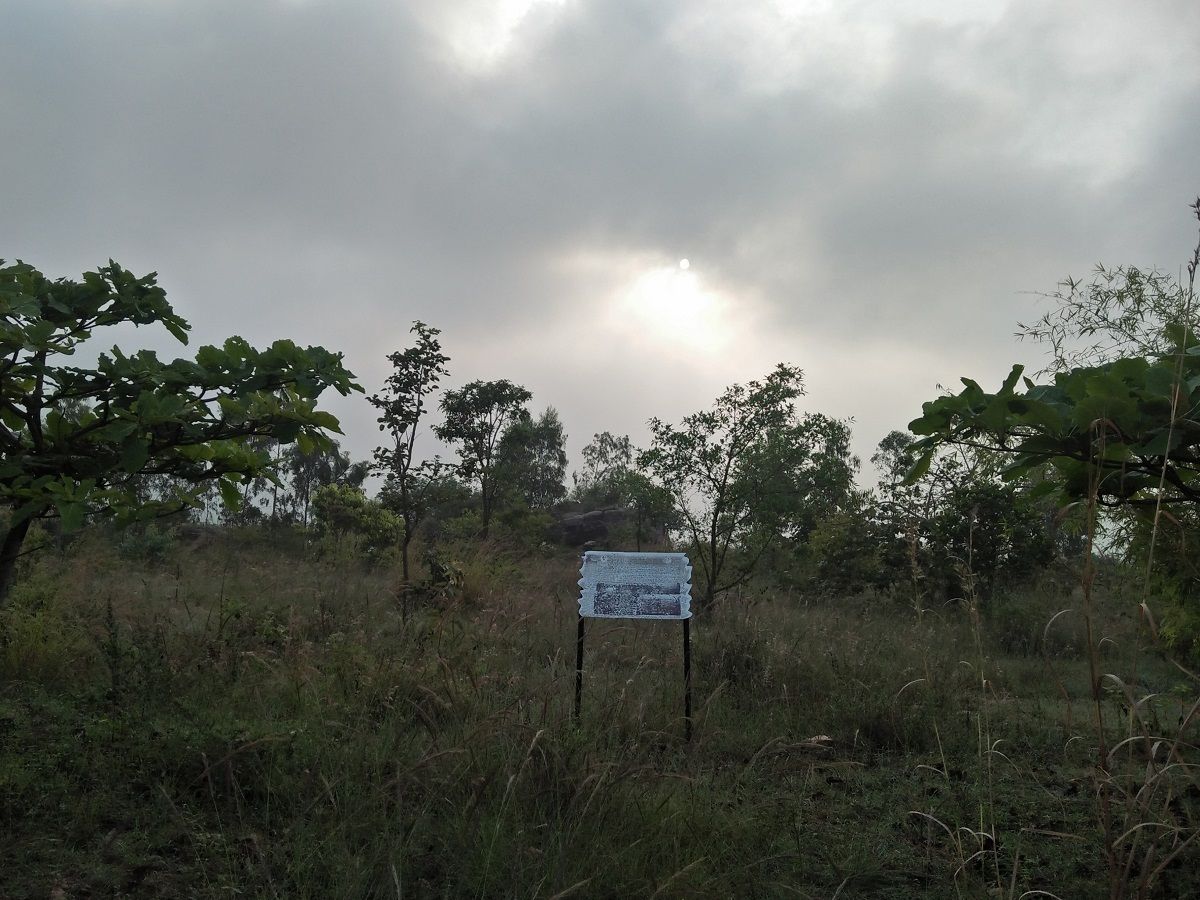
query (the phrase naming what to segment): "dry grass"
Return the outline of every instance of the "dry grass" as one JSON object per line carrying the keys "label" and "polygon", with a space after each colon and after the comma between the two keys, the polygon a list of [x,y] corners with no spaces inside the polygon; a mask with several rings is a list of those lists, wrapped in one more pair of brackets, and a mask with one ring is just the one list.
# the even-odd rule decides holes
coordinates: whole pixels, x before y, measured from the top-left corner
{"label": "dry grass", "polygon": [[[596,623],[589,633],[583,719],[573,723],[575,557],[519,559],[497,545],[458,549],[459,583],[401,616],[391,571],[247,532],[175,549],[158,565],[117,561],[102,535],[29,571],[3,619],[0,658],[0,819],[14,839],[0,846],[0,895],[228,896],[670,897],[787,896],[1094,896],[1108,891],[1094,773],[1098,734],[1088,723],[1088,664],[1071,614],[1047,622],[1071,597],[1031,594],[993,612],[969,603],[922,611],[877,597],[804,602],[749,589],[694,625],[696,733],[690,745],[682,740],[680,632],[673,623]],[[1182,845],[1198,795],[1186,774],[1197,755],[1186,739],[1167,746],[1125,741],[1128,695],[1110,679],[1103,736],[1117,773],[1153,772],[1114,795],[1134,812],[1169,810]],[[1196,892],[1194,842],[1144,863],[1149,826],[1116,837],[1139,850],[1125,883],[1165,897]],[[1170,692],[1179,681],[1170,665],[1149,655],[1139,665],[1137,690],[1159,694],[1134,709],[1194,734],[1195,722]],[[1126,645],[1137,627],[1098,593],[1094,622],[1100,636]]]}

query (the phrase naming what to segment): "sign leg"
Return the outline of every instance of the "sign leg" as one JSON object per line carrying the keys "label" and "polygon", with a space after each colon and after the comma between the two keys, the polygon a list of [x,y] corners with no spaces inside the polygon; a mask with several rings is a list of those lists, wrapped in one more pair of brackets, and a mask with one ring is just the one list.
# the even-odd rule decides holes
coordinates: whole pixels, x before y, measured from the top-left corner
{"label": "sign leg", "polygon": [[583,675],[584,644],[585,638],[585,625],[586,619],[581,615],[578,620],[577,639],[576,670],[574,706],[574,719],[579,720],[581,712],[581,706]]}
{"label": "sign leg", "polygon": [[691,742],[693,725],[692,716],[692,689],[691,664],[690,617],[683,620],[683,645],[685,717],[685,740]]}

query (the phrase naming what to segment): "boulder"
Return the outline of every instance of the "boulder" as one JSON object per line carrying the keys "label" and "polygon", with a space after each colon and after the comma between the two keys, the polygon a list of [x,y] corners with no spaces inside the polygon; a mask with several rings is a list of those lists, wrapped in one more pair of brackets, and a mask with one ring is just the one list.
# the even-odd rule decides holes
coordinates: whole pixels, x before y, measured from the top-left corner
{"label": "boulder", "polygon": [[631,525],[633,520],[633,511],[623,508],[609,508],[561,515],[549,526],[547,535],[549,539],[568,546],[581,546],[588,543],[601,544],[611,537],[612,531]]}

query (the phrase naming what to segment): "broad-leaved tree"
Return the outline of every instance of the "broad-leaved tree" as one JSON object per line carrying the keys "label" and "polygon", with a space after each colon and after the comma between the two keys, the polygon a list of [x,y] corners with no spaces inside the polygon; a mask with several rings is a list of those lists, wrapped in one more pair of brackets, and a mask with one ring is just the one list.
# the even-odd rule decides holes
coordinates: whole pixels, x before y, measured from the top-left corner
{"label": "broad-leaved tree", "polygon": [[440,439],[456,446],[459,458],[457,471],[465,480],[478,482],[481,498],[480,512],[483,537],[488,535],[497,485],[495,474],[498,446],[502,436],[513,423],[528,413],[525,404],[533,397],[528,390],[507,380],[474,381],[444,395],[441,405],[445,420],[433,429]]}
{"label": "broad-leaved tree", "polygon": [[[360,389],[342,363],[341,354],[280,340],[262,351],[233,336],[221,346],[202,346],[194,358],[164,362],[151,350],[127,355],[118,348],[100,354],[95,365],[72,365],[69,358],[98,330],[107,326],[160,324],[183,344],[190,326],[171,307],[153,272],[139,278],[112,261],[79,280],[51,279],[24,263],[0,266],[0,503],[8,512],[0,542],[0,603],[8,591],[31,521],[57,515],[67,531],[80,526],[88,515],[113,514],[144,516],[198,502],[204,486],[216,481],[227,504],[240,503],[239,483],[270,470],[272,459],[255,441],[266,438],[307,448],[328,446],[328,431],[339,431],[337,419],[316,407],[318,397],[329,387],[344,395]],[[138,475],[169,475],[170,493],[149,502],[137,497]]]}
{"label": "broad-leaved tree", "polygon": [[402,576],[405,583],[410,580],[410,547],[424,510],[417,482],[425,476],[436,473],[437,461],[417,461],[415,454],[415,444],[420,422],[427,408],[429,396],[436,390],[441,378],[449,373],[445,365],[450,359],[442,353],[437,329],[416,320],[409,331],[417,336],[414,345],[402,351],[396,351],[387,357],[393,368],[381,393],[371,397],[370,401],[379,411],[379,428],[389,434],[392,442],[375,450],[375,468],[386,476],[395,506],[403,521],[401,541]]}

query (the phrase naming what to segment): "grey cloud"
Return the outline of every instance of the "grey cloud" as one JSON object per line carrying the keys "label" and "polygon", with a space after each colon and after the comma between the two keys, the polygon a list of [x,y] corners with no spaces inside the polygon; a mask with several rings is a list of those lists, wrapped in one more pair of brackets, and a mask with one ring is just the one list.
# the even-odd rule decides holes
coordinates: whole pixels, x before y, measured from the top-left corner
{"label": "grey cloud", "polygon": [[[1032,351],[1009,342],[1015,322],[1037,307],[1028,294],[1098,261],[1176,264],[1188,235],[1184,204],[1198,189],[1200,65],[1167,39],[1200,25],[1195,5],[1180,3],[1136,11],[1119,4],[1008,3],[996,16],[970,21],[893,13],[891,4],[838,4],[769,42],[734,4],[614,0],[537,6],[517,29],[507,55],[484,72],[458,66],[442,38],[450,7],[443,3],[220,2],[8,3],[0,36],[0,112],[13,126],[0,147],[0,252],[69,275],[111,256],[134,268],[155,270],[204,340],[236,331],[260,342],[282,334],[339,347],[369,387],[383,378],[383,355],[403,342],[414,317],[441,326],[459,377],[512,377],[561,408],[576,447],[601,428],[639,433],[646,414],[676,415],[704,405],[731,372],[769,369],[767,353],[806,352],[815,406],[859,418],[859,453],[914,415],[952,366],[979,364],[981,377]],[[578,253],[692,259],[709,283],[736,299],[759,330],[731,361],[696,359],[691,367],[642,365],[616,346],[617,377],[583,365],[569,337],[613,283],[588,283],[561,263]],[[865,346],[882,369],[891,353],[907,376],[879,401],[853,350]],[[365,404],[338,404],[356,453],[366,454],[376,435]],[[860,44],[879,58],[846,59],[866,25]]]}

